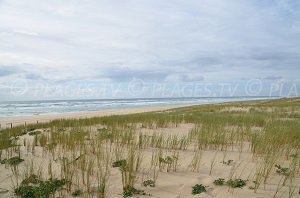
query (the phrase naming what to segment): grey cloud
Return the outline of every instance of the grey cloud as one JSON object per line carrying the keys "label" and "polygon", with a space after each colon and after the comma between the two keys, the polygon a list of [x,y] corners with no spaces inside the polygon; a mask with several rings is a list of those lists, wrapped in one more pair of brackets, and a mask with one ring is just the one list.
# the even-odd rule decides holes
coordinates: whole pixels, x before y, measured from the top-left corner
{"label": "grey cloud", "polygon": [[222,57],[215,54],[215,56],[212,55],[214,54],[210,54],[210,56],[205,55],[203,56],[200,54],[194,57],[186,58],[180,58],[177,60],[172,60],[162,61],[161,64],[165,66],[172,67],[183,67],[193,69],[202,69],[208,71],[215,71],[213,67],[214,66],[222,64]]}
{"label": "grey cloud", "polygon": [[180,76],[180,80],[184,82],[192,82],[203,81],[204,79],[204,77],[200,75],[192,75],[184,74]]}
{"label": "grey cloud", "polygon": [[3,77],[18,73],[20,72],[20,70],[19,72],[20,68],[13,66],[0,66],[0,77]]}
{"label": "grey cloud", "polygon": [[166,77],[166,81],[175,82],[197,82],[202,81],[204,80],[204,76],[200,74],[194,73],[178,73],[176,74],[171,74]]}
{"label": "grey cloud", "polygon": [[33,73],[25,73],[24,76],[26,79],[33,80],[48,80],[45,78],[41,75]]}
{"label": "grey cloud", "polygon": [[124,67],[120,67],[122,68],[114,68],[107,70],[98,77],[108,78],[115,81],[121,81],[119,82],[125,81],[129,81],[135,78],[147,81],[162,81],[168,74],[168,72],[164,71],[149,70],[149,69],[146,70],[132,69]]}
{"label": "grey cloud", "polygon": [[267,80],[269,80],[274,81],[283,79],[283,77],[281,76],[276,76],[270,75],[272,76],[267,76],[262,79]]}
{"label": "grey cloud", "polygon": [[176,80],[181,82],[204,81],[217,82],[254,78],[274,74],[274,79],[281,75],[286,79],[294,79],[298,78],[300,58],[299,48],[300,44],[299,34],[300,26],[299,2],[295,0],[279,0],[271,1],[251,0],[239,1],[199,0],[183,1],[179,0],[154,2],[150,0],[134,2],[99,1],[93,0],[86,2],[54,1],[41,1],[31,0],[25,1],[5,0],[0,2],[0,60],[2,65],[17,65],[21,67],[14,69],[0,66],[0,76],[7,76],[19,72],[21,76],[27,79],[52,81],[59,84],[71,80],[87,81],[91,79],[108,79],[121,82],[129,81],[134,78],[138,78],[148,81]]}

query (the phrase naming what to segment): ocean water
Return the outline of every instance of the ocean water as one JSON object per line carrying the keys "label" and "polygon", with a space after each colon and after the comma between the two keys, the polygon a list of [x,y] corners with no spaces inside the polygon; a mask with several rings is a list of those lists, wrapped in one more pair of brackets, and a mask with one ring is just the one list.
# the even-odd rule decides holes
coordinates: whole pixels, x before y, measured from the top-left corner
{"label": "ocean water", "polygon": [[34,101],[10,101],[0,102],[0,117],[21,116],[30,115],[53,114],[58,114],[68,112],[93,111],[99,111],[108,109],[125,108],[137,107],[150,106],[163,106],[167,105],[188,104],[204,104],[225,102],[234,101],[240,101],[262,99],[271,99],[271,97],[203,97],[201,98],[154,98],[148,99],[144,98],[134,99],[106,99],[84,100],[56,100]]}

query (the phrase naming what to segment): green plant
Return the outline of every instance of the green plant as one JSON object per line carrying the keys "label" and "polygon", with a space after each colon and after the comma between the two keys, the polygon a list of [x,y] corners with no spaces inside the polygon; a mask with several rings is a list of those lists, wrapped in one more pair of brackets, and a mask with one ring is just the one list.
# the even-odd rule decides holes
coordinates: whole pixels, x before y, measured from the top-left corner
{"label": "green plant", "polygon": [[280,175],[289,176],[290,172],[289,168],[285,167],[281,167],[281,166],[277,164],[274,166],[278,169],[276,169],[276,173],[278,173]]}
{"label": "green plant", "polygon": [[19,164],[25,160],[20,158],[21,157],[16,156],[8,159],[5,159],[0,162],[2,164],[6,164],[8,165],[15,166]]}
{"label": "green plant", "polygon": [[206,187],[204,185],[200,184],[197,184],[193,186],[192,189],[192,194],[194,195],[199,194],[203,192],[206,192]]}
{"label": "green plant", "polygon": [[144,181],[143,184],[145,187],[150,186],[151,187],[155,187],[155,182],[153,180],[149,179],[149,180]]}
{"label": "green plant", "polygon": [[228,160],[226,161],[222,161],[222,163],[229,166],[230,164],[231,166],[234,160]]}
{"label": "green plant", "polygon": [[143,191],[144,190],[139,190],[131,186],[126,186],[123,190],[123,197],[125,198],[130,197],[134,195],[146,195],[148,194]]}
{"label": "green plant", "polygon": [[216,185],[224,185],[225,183],[225,179],[223,178],[219,178],[215,180],[212,182]]}
{"label": "green plant", "polygon": [[40,181],[34,185],[30,185],[32,184],[27,182],[21,182],[26,184],[22,184],[18,187],[14,189],[14,191],[16,195],[21,197],[22,198],[29,198],[36,197],[47,198],[56,191],[66,184],[66,180],[50,179],[46,181]]}
{"label": "green plant", "polygon": [[123,160],[119,160],[112,163],[112,167],[117,167],[126,166],[127,162],[124,158]]}
{"label": "green plant", "polygon": [[228,185],[233,188],[240,188],[246,185],[246,180],[238,179],[230,179],[226,182],[227,184]]}
{"label": "green plant", "polygon": [[162,157],[159,158],[159,162],[168,164],[172,164],[173,162],[176,158],[175,156],[168,156],[164,158]]}
{"label": "green plant", "polygon": [[81,195],[82,195],[82,191],[81,190],[77,190],[73,192],[72,195],[73,197],[77,197]]}
{"label": "green plant", "polygon": [[171,172],[170,171],[172,167],[174,171],[176,171],[178,159],[178,152],[176,155],[168,156],[167,155],[164,159],[163,157],[159,157],[159,165],[160,169],[164,169],[166,164],[167,168],[167,172]]}
{"label": "green plant", "polygon": [[33,175],[31,175],[23,180],[21,183],[21,185],[36,184],[37,184],[41,181],[39,180],[37,175],[31,174]]}

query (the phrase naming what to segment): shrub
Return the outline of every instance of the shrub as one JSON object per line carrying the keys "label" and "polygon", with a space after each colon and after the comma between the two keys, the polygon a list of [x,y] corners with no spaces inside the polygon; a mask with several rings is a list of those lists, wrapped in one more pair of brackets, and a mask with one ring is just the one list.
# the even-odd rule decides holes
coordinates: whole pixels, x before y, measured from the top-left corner
{"label": "shrub", "polygon": [[215,180],[212,182],[216,185],[224,185],[225,183],[225,179],[223,178],[219,178]]}
{"label": "shrub", "polygon": [[246,180],[238,179],[233,179],[235,180],[231,179],[229,180],[225,183],[228,183],[226,184],[233,188],[240,188],[246,185]]}
{"label": "shrub", "polygon": [[229,166],[230,165],[232,165],[233,161],[234,160],[230,160],[226,161],[223,161],[222,163]]}
{"label": "shrub", "polygon": [[150,186],[151,187],[155,187],[155,182],[153,180],[149,179],[149,180],[144,181],[143,184],[145,187]]}
{"label": "shrub", "polygon": [[290,173],[290,172],[289,168],[283,167],[281,167],[281,166],[277,164],[277,165],[274,166],[277,168],[276,172],[280,175],[288,176]]}
{"label": "shrub", "polygon": [[116,161],[112,163],[112,167],[123,167],[121,166],[125,167],[127,163],[128,162],[124,159],[122,160]]}
{"label": "shrub", "polygon": [[73,192],[72,195],[74,197],[80,196],[82,193],[82,191],[81,190],[77,190]]}
{"label": "shrub", "polygon": [[163,157],[159,157],[159,161],[160,163],[171,164],[176,160],[177,160],[177,157],[175,156],[168,156],[164,158]]}
{"label": "shrub", "polygon": [[124,188],[123,191],[123,197],[125,198],[130,197],[134,195],[147,195],[143,190],[139,190],[131,186],[128,186]]}
{"label": "shrub", "polygon": [[15,166],[19,164],[25,160],[20,158],[21,157],[16,156],[8,159],[5,159],[0,162],[2,164],[7,164],[13,166]]}
{"label": "shrub", "polygon": [[40,182],[40,179],[39,181],[38,176],[33,174],[34,175],[31,175],[23,180],[21,183],[21,185],[36,184]]}
{"label": "shrub", "polygon": [[[29,181],[28,178],[22,181],[20,186],[14,189],[14,191],[16,195],[21,197],[22,198],[28,198],[37,197],[46,198],[50,196],[50,194],[55,193],[55,191],[56,191],[66,184],[66,180],[50,179],[46,181],[39,181],[34,185],[28,185],[32,183],[28,183],[30,180]],[[36,180],[33,181],[36,182]]]}
{"label": "shrub", "polygon": [[192,187],[192,194],[194,195],[199,194],[203,192],[206,192],[206,187],[204,185],[200,184],[196,184],[196,185]]}

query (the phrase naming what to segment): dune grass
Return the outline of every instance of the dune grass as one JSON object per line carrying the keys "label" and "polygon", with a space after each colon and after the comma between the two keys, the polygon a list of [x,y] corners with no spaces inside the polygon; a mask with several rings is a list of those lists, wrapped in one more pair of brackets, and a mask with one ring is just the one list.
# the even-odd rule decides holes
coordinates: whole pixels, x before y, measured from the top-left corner
{"label": "dune grass", "polygon": [[[209,160],[207,175],[214,175],[214,167],[220,164],[226,165],[224,161],[229,152],[239,152],[242,159],[243,153],[250,153],[255,164],[254,173],[251,178],[255,186],[250,186],[253,190],[253,194],[264,190],[266,186],[273,177],[282,177],[277,184],[274,196],[287,187],[290,197],[297,193],[300,169],[300,98],[291,99],[284,99],[241,102],[194,106],[174,109],[168,111],[99,117],[80,119],[65,119],[55,120],[48,123],[26,125],[0,130],[0,161],[7,163],[12,159],[26,159],[21,163],[13,163],[14,167],[23,166],[17,174],[16,168],[12,172],[17,180],[14,192],[22,197],[24,193],[41,193],[66,196],[78,191],[86,196],[109,197],[108,190],[112,171],[118,168],[120,175],[120,183],[123,195],[127,193],[128,189],[134,189],[141,194],[137,186],[138,178],[142,176],[142,167],[147,167],[152,176],[145,181],[151,181],[152,187],[157,188],[158,172],[163,172],[169,174],[179,171],[199,172],[201,169],[204,151],[210,151],[214,153]],[[41,155],[46,161],[39,175],[40,186],[51,185],[45,192],[41,192],[41,186],[33,189],[22,184],[22,177],[28,169],[24,167],[23,163],[28,165],[30,161],[29,155],[35,157]],[[239,178],[243,174],[238,172],[238,164],[228,164],[232,171],[226,179],[228,186],[232,188],[245,186],[252,182],[245,182],[247,178]],[[155,129],[175,128],[185,123],[193,124],[192,129],[186,134],[170,134],[162,132],[156,133]],[[180,167],[180,157],[188,153],[192,154],[188,167]],[[52,181],[64,181],[58,185],[52,188]],[[144,154],[151,152],[149,161],[144,159]],[[33,169],[30,174],[26,172],[27,178],[35,174]],[[145,129],[152,131],[152,133],[144,133]],[[279,169],[283,167],[287,169]]]}

